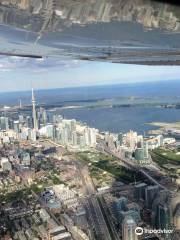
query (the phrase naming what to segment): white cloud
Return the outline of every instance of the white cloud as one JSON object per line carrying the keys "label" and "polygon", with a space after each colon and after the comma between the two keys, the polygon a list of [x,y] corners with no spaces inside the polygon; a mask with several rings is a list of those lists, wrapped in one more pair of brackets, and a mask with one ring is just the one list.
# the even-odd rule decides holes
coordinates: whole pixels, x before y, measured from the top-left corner
{"label": "white cloud", "polygon": [[88,85],[99,85],[125,83],[152,81],[169,80],[178,79],[180,75],[180,67],[176,66],[177,67],[147,66],[142,66],[117,64],[101,62],[94,62],[75,60],[64,61],[57,58],[51,58],[35,59],[15,57],[0,57],[0,64],[1,80],[1,91],[5,91],[7,89],[20,90],[31,89],[31,81],[36,88],[45,88],[68,87]]}
{"label": "white cloud", "polygon": [[47,69],[60,70],[66,68],[70,68],[70,69],[75,67],[76,68],[82,65],[82,61],[76,60],[67,60],[69,61],[62,60],[58,58],[47,58],[37,59],[18,57],[14,56],[10,57],[6,57],[6,56],[0,58],[0,68],[17,70],[19,69],[24,71],[37,72],[35,73],[44,72],[46,68]]}
{"label": "white cloud", "polygon": [[7,68],[1,69],[0,67],[0,72],[11,72],[13,70],[9,69],[5,69]]}

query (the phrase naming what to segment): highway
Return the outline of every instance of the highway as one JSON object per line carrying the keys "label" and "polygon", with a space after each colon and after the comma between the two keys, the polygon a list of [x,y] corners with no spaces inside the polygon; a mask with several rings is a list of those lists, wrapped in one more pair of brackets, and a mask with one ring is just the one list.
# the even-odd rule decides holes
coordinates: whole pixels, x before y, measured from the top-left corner
{"label": "highway", "polygon": [[[113,227],[113,222],[108,212],[106,207],[101,204],[102,208],[102,210],[97,199],[98,195],[102,203],[102,193],[97,192],[94,187],[94,185],[90,176],[89,177],[89,172],[88,167],[80,162],[76,161],[76,165],[79,172],[79,174],[83,184],[84,193],[84,197],[83,201],[84,201],[87,212],[89,218],[92,235],[94,235],[94,239],[103,240],[110,240],[112,239],[119,240],[119,236],[114,226]],[[159,186],[160,189],[168,190],[166,187],[162,185],[153,178],[148,171],[148,168],[147,170],[136,164],[131,160],[122,158],[118,153],[107,148],[102,149],[108,154],[114,156],[124,163],[124,165],[133,170],[140,173],[152,183]],[[111,188],[107,190],[107,192],[115,190]],[[105,221],[104,215],[105,216],[107,220]],[[109,230],[109,228],[111,231],[111,236]],[[57,147],[60,144],[56,144]],[[107,226],[106,221],[109,225]],[[51,142],[51,144],[54,143],[55,142]],[[124,187],[121,187],[121,191],[122,189]],[[103,209],[103,214],[102,212]]]}
{"label": "highway", "polygon": [[[136,164],[131,160],[125,159],[117,153],[111,150],[106,147],[104,147],[102,153],[103,151],[110,155],[114,156],[120,160],[122,162],[129,168],[141,173],[144,176],[152,183],[159,186],[160,188],[168,191],[168,189],[164,186],[162,185],[157,181],[143,168]],[[89,191],[85,194],[90,195],[91,195],[95,193],[94,186],[92,190],[93,183],[90,187],[88,183],[87,185],[87,188],[91,188],[86,190]],[[57,147],[63,147],[62,145],[58,144],[51,140],[47,140],[52,144],[53,144]],[[90,178],[89,180],[88,178],[87,183],[91,182],[90,181]],[[99,149],[96,150],[100,151]],[[86,176],[85,174],[84,176]]]}
{"label": "highway", "polygon": [[111,229],[111,234],[112,232],[113,238],[115,240],[119,240],[121,239],[119,234],[118,233],[116,229],[116,227],[114,223],[114,220],[112,216],[111,212],[110,212],[108,207],[102,196],[99,196],[98,200],[99,198],[99,200],[104,213],[104,216],[106,216],[106,219]]}
{"label": "highway", "polygon": [[159,186],[160,188],[168,191],[168,189],[164,186],[162,185],[155,179],[143,168],[138,165],[135,164],[132,160],[124,159],[115,152],[110,150],[106,148],[105,147],[104,151],[109,154],[113,156],[114,156],[127,165],[127,167],[140,173],[144,176],[152,183]]}
{"label": "highway", "polygon": [[95,195],[94,195],[96,192],[90,176],[89,177],[89,172],[87,166],[85,166],[79,163],[77,163],[79,171],[82,181],[84,189],[84,191],[86,195],[90,195],[92,197],[89,197],[85,200],[86,208],[87,209],[91,224],[95,233],[95,238],[99,240],[111,240],[111,237],[107,226],[102,212],[97,199]]}

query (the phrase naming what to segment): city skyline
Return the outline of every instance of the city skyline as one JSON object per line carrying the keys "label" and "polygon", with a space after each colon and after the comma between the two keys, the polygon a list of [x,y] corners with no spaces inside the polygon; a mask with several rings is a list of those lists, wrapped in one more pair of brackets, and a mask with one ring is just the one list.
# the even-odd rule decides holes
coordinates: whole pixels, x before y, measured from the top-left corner
{"label": "city skyline", "polygon": [[180,235],[180,40],[180,7],[174,5],[151,0],[31,0],[0,0],[0,181],[0,240],[171,240],[180,240]]}
{"label": "city skyline", "polygon": [[[142,229],[142,234],[146,235],[146,231],[153,231],[152,229],[162,229],[162,237],[168,240],[173,231],[172,227],[179,229],[179,193],[175,191],[178,187],[178,170],[174,174],[174,182],[168,182],[168,177],[163,175],[167,173],[165,162],[163,166],[164,170],[160,169],[157,160],[158,153],[164,156],[164,150],[169,154],[169,147],[173,148],[178,151],[178,141],[173,137],[165,136],[166,132],[153,136],[143,136],[132,130],[124,133],[119,131],[115,134],[108,131],[102,132],[74,119],[67,119],[57,113],[57,108],[48,109],[44,106],[35,108],[36,99],[32,88],[32,104],[30,108],[21,106],[7,110],[5,116],[3,110],[0,120],[0,147],[6,146],[11,147],[12,153],[1,157],[0,165],[1,171],[7,174],[0,182],[1,188],[6,178],[10,181],[11,191],[15,189],[19,191],[22,183],[35,195],[35,199],[42,204],[46,204],[47,208],[41,207],[36,213],[42,220],[45,228],[44,222],[49,222],[50,217],[60,217],[60,223],[53,225],[58,231],[43,229],[46,235],[61,234],[59,227],[63,230],[63,234],[70,240],[72,235],[75,240],[81,239],[86,240],[90,239],[86,230],[89,222],[89,229],[102,239],[110,240],[115,236],[122,234],[122,240],[127,240],[128,235],[132,239],[138,239],[136,233],[137,225]],[[17,227],[14,218],[22,216],[27,227],[26,217],[30,214],[28,207],[24,212],[16,210],[9,213],[12,224]],[[151,228],[147,224],[144,216],[140,214],[142,206],[147,216],[151,209]],[[119,188],[117,197],[111,195],[115,183]],[[14,185],[11,174],[13,169],[16,177]],[[78,199],[83,196],[87,201],[82,204]],[[35,234],[34,228],[30,229],[29,236]],[[178,163],[178,159],[171,162],[171,167]],[[7,210],[6,199],[6,194],[4,194],[5,205],[3,207]],[[111,212],[102,211],[106,207]],[[105,216],[111,224],[107,225]],[[60,213],[64,207],[65,214]],[[16,231],[17,235],[25,233]],[[69,178],[69,170],[73,175]],[[24,200],[28,196],[23,193]],[[87,218],[87,210],[91,217]],[[76,232],[72,227],[75,223]],[[67,226],[67,233],[63,227]],[[173,199],[170,193],[174,192]],[[6,152],[10,150],[5,148]]]}

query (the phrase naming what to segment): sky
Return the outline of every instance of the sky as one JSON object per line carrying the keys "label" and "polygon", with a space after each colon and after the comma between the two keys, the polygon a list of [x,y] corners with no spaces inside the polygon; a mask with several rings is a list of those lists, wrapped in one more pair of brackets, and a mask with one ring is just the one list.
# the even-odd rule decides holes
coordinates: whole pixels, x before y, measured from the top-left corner
{"label": "sky", "polygon": [[156,81],[175,80],[180,80],[180,66],[142,66],[123,64],[119,64],[104,62],[92,62],[76,60],[63,61],[57,58],[32,59],[15,57],[4,57],[0,56],[0,92],[17,91],[22,91],[29,90],[33,87],[35,89],[42,89],[57,88],[102,85],[123,83],[144,82]]}

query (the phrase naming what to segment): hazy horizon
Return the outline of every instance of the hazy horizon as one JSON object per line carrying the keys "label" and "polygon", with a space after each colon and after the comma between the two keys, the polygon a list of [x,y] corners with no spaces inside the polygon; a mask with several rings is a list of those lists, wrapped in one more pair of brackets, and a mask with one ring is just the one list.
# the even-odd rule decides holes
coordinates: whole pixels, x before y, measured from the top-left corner
{"label": "hazy horizon", "polygon": [[111,82],[103,84],[93,85],[85,85],[77,86],[59,87],[41,88],[35,88],[32,86],[31,88],[23,90],[18,90],[12,91],[14,90],[8,91],[1,91],[1,89],[0,88],[0,93],[4,94],[13,93],[20,93],[31,92],[33,87],[34,91],[37,91],[60,90],[76,89],[83,88],[97,88],[115,86],[130,86],[146,84],[148,85],[151,84],[161,84],[163,82],[169,83],[170,82],[177,83],[179,82],[180,84],[180,79],[169,79],[165,80],[161,80],[147,81],[141,82],[143,81],[129,82],[111,83]]}
{"label": "hazy horizon", "polygon": [[75,60],[69,61],[62,61],[58,59],[47,58],[38,60],[15,57],[1,57],[0,60],[1,87],[0,92],[26,91],[32,88],[37,89],[44,89],[65,88],[87,86],[117,84],[125,83],[157,81],[178,80],[180,75],[180,66],[149,66],[125,64],[102,62],[91,62]]}
{"label": "hazy horizon", "polygon": [[[56,103],[69,103],[73,104],[74,102],[94,101],[105,99],[121,99],[132,97],[146,99],[151,99],[158,100],[158,102],[175,102],[180,103],[180,95],[179,91],[180,87],[180,81],[176,80],[170,80],[162,82],[162,81],[147,82],[131,83],[111,84],[107,85],[91,86],[71,87],[67,88],[61,88],[39,89],[35,89],[36,102],[39,103],[51,104]],[[18,104],[19,99],[21,99],[23,104],[31,104],[31,89],[25,91],[3,92],[0,95],[0,105],[11,105]]]}

